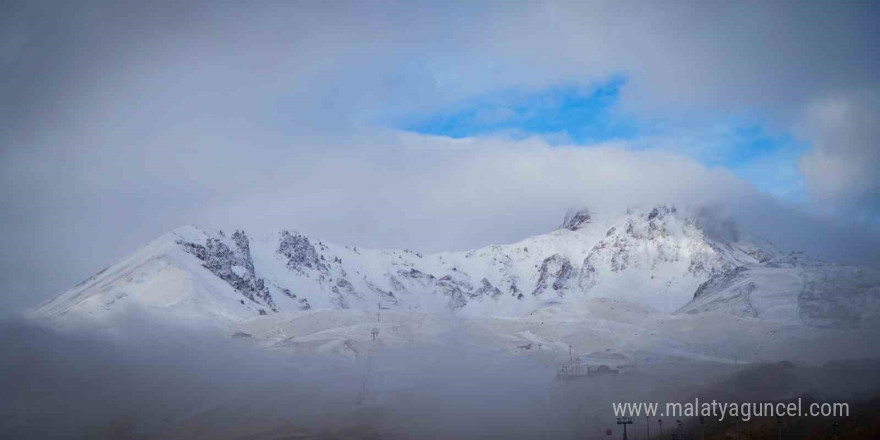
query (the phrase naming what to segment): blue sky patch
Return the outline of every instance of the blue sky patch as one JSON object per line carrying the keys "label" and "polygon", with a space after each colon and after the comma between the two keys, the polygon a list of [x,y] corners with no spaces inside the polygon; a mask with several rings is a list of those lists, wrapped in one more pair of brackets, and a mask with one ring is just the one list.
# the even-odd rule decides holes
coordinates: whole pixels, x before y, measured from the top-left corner
{"label": "blue sky patch", "polygon": [[615,140],[625,140],[630,149],[663,149],[689,157],[709,167],[723,167],[751,183],[760,190],[793,201],[802,200],[804,196],[803,178],[797,166],[799,158],[808,151],[808,146],[795,140],[790,134],[769,132],[759,119],[720,117],[712,121],[643,121],[619,111],[620,90],[627,84],[624,76],[616,76],[605,82],[586,87],[569,85],[537,90],[508,89],[468,99],[446,111],[406,118],[397,128],[417,133],[458,138],[502,134],[517,139],[532,136],[541,136],[551,143],[580,144],[584,145]]}
{"label": "blue sky patch", "polygon": [[634,121],[616,113],[613,108],[619,98],[619,90],[626,83],[622,77],[615,77],[608,82],[587,88],[576,86],[555,87],[538,91],[506,90],[470,99],[449,111],[411,118],[400,124],[402,129],[423,134],[437,135],[459,138],[497,133],[507,133],[515,137],[524,137],[532,135],[560,135],[573,143],[592,143],[615,139],[633,138],[637,132]]}
{"label": "blue sky patch", "polygon": [[803,200],[805,196],[803,178],[798,167],[798,162],[801,156],[809,151],[808,144],[797,141],[790,133],[780,134],[769,133],[758,124],[741,127],[734,127],[729,145],[723,147],[729,152],[721,156],[721,160],[714,164],[727,167],[735,174],[751,183],[761,190],[789,200]]}

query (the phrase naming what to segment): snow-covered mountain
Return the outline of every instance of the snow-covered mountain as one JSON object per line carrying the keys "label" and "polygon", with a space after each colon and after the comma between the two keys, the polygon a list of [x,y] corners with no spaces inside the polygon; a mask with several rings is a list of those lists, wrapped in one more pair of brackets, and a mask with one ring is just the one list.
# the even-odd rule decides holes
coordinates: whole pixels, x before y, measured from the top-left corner
{"label": "snow-covered mountain", "polygon": [[875,269],[832,264],[811,259],[794,252],[760,264],[748,264],[713,276],[698,288],[693,299],[681,309],[678,313],[697,313],[709,311],[721,311],[740,316],[818,327],[851,328],[877,328],[880,324],[880,271]]}
{"label": "snow-covered mountain", "polygon": [[772,246],[731,233],[723,240],[708,236],[698,217],[682,215],[673,207],[660,206],[649,210],[632,210],[620,215],[601,217],[585,209],[569,212],[558,230],[508,245],[490,246],[465,252],[447,252],[425,255],[409,250],[375,250],[334,244],[288,230],[253,236],[243,231],[212,234],[192,226],[178,228],[39,307],[33,315],[49,318],[74,317],[98,320],[135,306],[180,313],[235,320],[287,310],[326,309],[393,309],[432,312],[449,310],[468,315],[521,316],[547,305],[581,302],[598,297],[610,297],[643,304],[660,311],[672,312],[689,301],[701,283],[745,265],[758,265],[780,255]]}
{"label": "snow-covered mountain", "polygon": [[[814,261],[797,254],[787,255],[705,212],[687,213],[667,206],[614,214],[579,209],[569,212],[558,229],[511,244],[425,255],[405,250],[379,250],[333,244],[294,231],[210,233],[189,225],[170,231],[132,254],[33,310],[30,317],[75,334],[60,341],[118,342],[113,350],[100,349],[136,366],[136,374],[109,375],[139,383],[179,384],[152,373],[152,357],[173,376],[211,390],[203,399],[190,399],[185,385],[168,408],[184,408],[183,415],[163,418],[161,438],[221,437],[229,432],[250,438],[274,438],[298,426],[285,417],[292,412],[329,424],[386,414],[394,406],[408,407],[428,396],[427,412],[447,404],[467,419],[479,405],[497,409],[497,403],[470,402],[444,392],[447,386],[466,387],[483,396],[488,382],[500,400],[523,395],[524,383],[542,391],[522,398],[560,404],[549,409],[573,408],[572,420],[591,413],[609,415],[607,401],[634,390],[685,390],[687,397],[729,374],[753,371],[739,368],[744,364],[769,364],[770,371],[784,370],[782,394],[791,391],[792,365],[822,366],[830,362],[880,357],[880,327],[870,325],[877,315],[880,280],[875,271]],[[12,421],[25,420],[34,405],[12,405]],[[221,370],[223,380],[204,380],[196,376]],[[407,412],[387,425],[414,419]],[[589,379],[570,371],[593,371]],[[104,373],[92,383],[107,385]],[[52,380],[47,390],[63,381]]]}
{"label": "snow-covered mountain", "polygon": [[255,236],[244,231],[209,233],[190,225],[168,233],[119,262],[33,310],[32,316],[54,320],[77,319],[101,322],[130,310],[141,309],[228,322],[236,322],[275,312],[317,309],[394,310],[434,313],[453,312],[466,316],[518,317],[549,306],[574,307],[596,298],[610,298],[661,312],[693,313],[711,311],[820,326],[866,321],[876,313],[879,282],[875,272],[784,256],[770,244],[750,237],[728,222],[720,222],[704,214],[685,215],[674,207],[660,206],[646,210],[632,209],[618,215],[601,215],[586,209],[569,211],[559,229],[512,244],[491,246],[464,252],[446,252],[424,255],[410,250],[378,250],[339,245],[287,230]]}

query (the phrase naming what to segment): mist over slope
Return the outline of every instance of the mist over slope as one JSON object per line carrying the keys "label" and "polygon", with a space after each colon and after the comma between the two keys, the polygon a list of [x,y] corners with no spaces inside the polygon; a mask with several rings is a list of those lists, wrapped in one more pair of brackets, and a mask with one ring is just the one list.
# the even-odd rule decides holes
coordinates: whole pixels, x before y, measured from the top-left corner
{"label": "mist over slope", "polygon": [[[546,340],[527,348],[507,340],[508,351],[485,340],[504,336],[480,319],[456,321],[449,314],[428,316],[416,328],[428,337],[406,339],[406,322],[415,312],[383,315],[379,338],[359,340],[357,329],[372,319],[360,319],[350,311],[292,312],[295,316],[258,317],[242,328],[254,335],[232,337],[218,329],[194,328],[165,317],[129,314],[127,332],[89,327],[61,331],[25,321],[4,323],[0,329],[0,370],[0,437],[22,439],[200,439],[529,438],[602,439],[607,428],[618,434],[611,402],[682,402],[698,397],[732,401],[772,400],[810,394],[811,398],[852,402],[880,391],[876,361],[859,361],[813,366],[755,362],[738,364],[655,353],[628,365],[614,364],[619,372],[571,381],[557,380],[557,364],[570,355],[552,347],[563,342]],[[575,345],[575,355],[587,362],[614,362],[620,351],[582,354],[586,344],[611,345],[618,338],[632,339],[624,325],[605,329],[612,321],[607,319],[591,331],[586,319],[558,336]],[[528,326],[534,338],[560,331],[537,318],[527,323],[509,321],[500,325]],[[349,358],[334,350],[330,331],[349,334],[340,344],[356,352]],[[709,343],[721,336],[690,334],[691,340]],[[792,351],[809,349],[803,344]]]}
{"label": "mist over slope", "polygon": [[[669,205],[610,214],[581,209],[569,211],[557,230],[514,243],[461,252],[422,254],[415,251],[366,249],[330,243],[292,231],[209,233],[190,225],[170,232],[3,328],[4,370],[27,381],[4,380],[0,433],[18,438],[230,438],[604,438],[614,401],[678,401],[701,395],[731,399],[852,398],[874,395],[880,385],[871,359],[880,358],[876,328],[878,274],[870,269],[828,264],[781,251],[707,211],[684,212]],[[51,416],[79,403],[84,395],[90,401],[58,418]],[[572,367],[593,373],[569,380]],[[781,381],[770,387],[761,378],[773,376]],[[827,380],[843,373],[859,380]]]}

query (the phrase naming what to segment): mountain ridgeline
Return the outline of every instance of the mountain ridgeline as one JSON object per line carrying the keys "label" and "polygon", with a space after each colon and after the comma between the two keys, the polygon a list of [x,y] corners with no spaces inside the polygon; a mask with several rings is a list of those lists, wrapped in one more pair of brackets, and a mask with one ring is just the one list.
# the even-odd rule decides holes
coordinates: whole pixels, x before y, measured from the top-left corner
{"label": "mountain ridgeline", "polygon": [[748,318],[769,319],[816,327],[871,327],[880,313],[880,275],[876,270],[823,263],[796,254],[784,255],[767,242],[750,236],[732,224],[703,213],[687,215],[671,206],[658,206],[648,210],[632,209],[617,215],[599,215],[586,209],[568,211],[559,229],[512,244],[490,246],[464,252],[445,252],[423,255],[411,250],[378,250],[332,244],[288,229],[256,236],[244,231],[209,233],[189,225],[166,234],[115,265],[38,307],[33,313],[46,318],[102,320],[136,306],[225,321],[239,321],[266,314],[315,309],[394,310],[513,317],[528,315],[548,306],[576,306],[594,298],[610,298],[663,313],[690,313],[721,312]]}

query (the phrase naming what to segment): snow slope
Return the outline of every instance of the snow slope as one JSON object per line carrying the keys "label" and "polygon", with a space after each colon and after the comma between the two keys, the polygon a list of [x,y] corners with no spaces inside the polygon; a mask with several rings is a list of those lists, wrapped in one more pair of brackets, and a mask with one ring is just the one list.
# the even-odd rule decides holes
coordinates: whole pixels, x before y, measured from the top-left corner
{"label": "snow slope", "polygon": [[60,323],[87,322],[106,325],[112,324],[113,318],[124,316],[129,312],[154,311],[184,320],[205,319],[220,323],[239,321],[258,312],[260,305],[254,302],[242,304],[242,294],[232,286],[215,275],[179,245],[178,241],[205,241],[208,237],[206,233],[192,226],[185,226],[165,234],[113,265],[101,271],[54,298],[39,305],[29,315],[34,318]]}
{"label": "snow slope", "polygon": [[768,243],[757,240],[728,223],[711,223],[710,216],[686,215],[672,207],[661,206],[648,210],[631,210],[615,215],[599,215],[584,209],[569,212],[559,229],[507,245],[495,245],[469,251],[422,255],[414,251],[369,249],[333,244],[288,230],[252,236],[242,231],[211,234],[192,226],[178,228],[30,312],[31,318],[61,326],[85,324],[122,329],[135,311],[219,329],[270,348],[334,355],[356,362],[376,344],[397,345],[455,339],[493,350],[535,355],[560,363],[571,353],[587,363],[624,366],[672,357],[721,362],[797,359],[809,362],[868,355],[874,341],[880,309],[880,274],[875,270],[822,263],[797,254],[783,255]]}
{"label": "snow slope", "polygon": [[650,365],[674,359],[683,359],[726,364],[789,361],[800,363],[821,364],[830,360],[880,356],[880,346],[874,343],[878,332],[868,329],[823,329],[741,317],[725,313],[671,314],[659,313],[622,301],[604,298],[590,300],[575,307],[549,306],[522,317],[469,316],[387,310],[372,312],[357,310],[316,310],[280,313],[241,322],[236,329],[237,333],[268,349],[289,351],[295,354],[319,354],[338,357],[355,363],[362,362],[374,349],[457,342],[479,350],[540,357],[550,365],[567,363],[572,356],[589,365],[606,365],[617,368]]}
{"label": "snow slope", "polygon": [[799,254],[792,254],[771,260],[763,264],[749,264],[712,277],[697,290],[693,300],[680,309],[679,313],[699,313],[709,311],[721,311],[739,316],[817,327],[856,328],[877,328],[880,324],[880,270],[832,264],[809,259]]}
{"label": "snow slope", "polygon": [[695,289],[711,277],[779,256],[771,245],[750,239],[727,224],[724,238],[710,237],[698,216],[685,216],[673,207],[659,206],[649,210],[630,210],[622,214],[601,216],[584,209],[568,212],[560,229],[512,244],[491,246],[464,252],[446,252],[424,255],[408,250],[362,249],[330,243],[288,230],[252,236],[243,231],[211,234],[189,225],[164,235],[122,261],[36,308],[32,315],[55,320],[69,318],[104,321],[135,306],[234,322],[261,314],[312,309],[398,310],[426,312],[453,312],[468,316],[520,317],[549,306],[582,304],[594,298],[616,298],[662,312],[673,312],[692,299]]}

